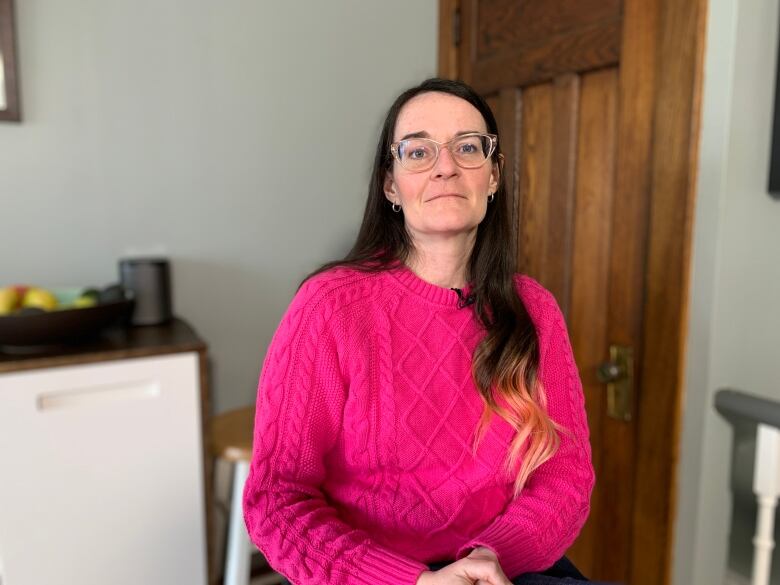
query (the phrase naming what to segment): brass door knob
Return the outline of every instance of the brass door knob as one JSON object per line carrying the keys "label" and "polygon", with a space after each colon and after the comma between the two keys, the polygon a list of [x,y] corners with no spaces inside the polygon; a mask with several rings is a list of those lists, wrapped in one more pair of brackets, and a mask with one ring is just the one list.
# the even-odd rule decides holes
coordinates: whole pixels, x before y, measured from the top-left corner
{"label": "brass door knob", "polygon": [[623,363],[608,361],[603,363],[598,367],[597,374],[598,380],[603,383],[608,383],[615,382],[624,378],[627,376],[627,369]]}
{"label": "brass door knob", "polygon": [[610,417],[626,422],[630,421],[632,417],[633,393],[634,382],[633,377],[633,349],[629,347],[613,345],[610,348],[610,359],[599,366],[596,373],[598,380],[603,383],[607,384],[607,410]]}

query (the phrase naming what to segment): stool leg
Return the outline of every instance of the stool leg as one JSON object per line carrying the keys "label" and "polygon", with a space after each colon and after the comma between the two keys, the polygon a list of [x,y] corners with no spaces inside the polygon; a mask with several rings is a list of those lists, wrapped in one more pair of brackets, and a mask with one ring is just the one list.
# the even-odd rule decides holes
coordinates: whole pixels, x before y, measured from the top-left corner
{"label": "stool leg", "polygon": [[251,558],[253,547],[247,533],[243,516],[243,508],[242,504],[243,490],[249,471],[249,461],[238,461],[234,466],[230,516],[228,531],[228,542],[225,573],[225,585],[248,585],[250,580]]}

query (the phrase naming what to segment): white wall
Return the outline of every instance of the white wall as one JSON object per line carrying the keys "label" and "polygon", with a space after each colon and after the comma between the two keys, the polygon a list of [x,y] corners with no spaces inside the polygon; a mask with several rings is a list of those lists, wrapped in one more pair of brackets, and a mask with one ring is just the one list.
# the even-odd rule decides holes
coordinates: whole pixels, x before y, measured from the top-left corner
{"label": "white wall", "polygon": [[384,112],[400,90],[436,73],[437,3],[432,0],[295,2],[176,0],[16,0],[23,124],[0,123],[0,285],[22,282],[43,285],[102,285],[117,280],[117,259],[128,253],[163,252],[173,258],[174,310],[193,324],[209,345],[216,379],[214,390],[217,411],[253,402],[261,361],[270,338],[300,279],[319,263],[344,254],[355,234],[362,214],[370,162]]}
{"label": "white wall", "polygon": [[714,394],[719,388],[732,387],[780,401],[780,203],[767,195],[778,32],[778,0],[710,0],[701,151],[695,227],[684,424],[681,450],[679,495],[675,550],[674,581],[675,585],[710,585],[722,583],[726,562],[730,515],[729,475],[732,429],[713,409]]}

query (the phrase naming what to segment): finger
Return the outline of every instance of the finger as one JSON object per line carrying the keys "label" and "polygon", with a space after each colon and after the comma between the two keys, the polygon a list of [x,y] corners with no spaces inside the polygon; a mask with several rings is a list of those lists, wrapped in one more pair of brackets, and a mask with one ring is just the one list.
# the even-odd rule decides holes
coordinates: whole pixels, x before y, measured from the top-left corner
{"label": "finger", "polygon": [[500,577],[496,577],[496,580],[488,579],[489,580],[482,579],[478,579],[472,582],[475,585],[512,585],[510,581]]}
{"label": "finger", "polygon": [[480,549],[476,549],[467,556],[467,558],[482,560],[493,561],[497,561],[496,556],[488,549],[478,550]]}
{"label": "finger", "polygon": [[477,547],[470,552],[467,556],[468,558],[485,560],[492,561],[497,563],[498,561],[496,554],[493,550],[485,547]]}
{"label": "finger", "polygon": [[484,581],[486,585],[512,585],[503,572],[497,565],[491,562],[480,561],[476,561],[469,564],[464,568],[468,577],[476,582]]}

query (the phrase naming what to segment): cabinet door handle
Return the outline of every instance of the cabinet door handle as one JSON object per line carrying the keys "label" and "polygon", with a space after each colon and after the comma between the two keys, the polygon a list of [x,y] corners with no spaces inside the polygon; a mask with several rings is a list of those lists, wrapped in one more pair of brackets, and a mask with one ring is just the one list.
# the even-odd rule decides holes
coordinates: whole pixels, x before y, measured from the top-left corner
{"label": "cabinet door handle", "polygon": [[62,390],[41,394],[37,398],[37,407],[39,411],[48,411],[57,409],[78,407],[91,404],[153,398],[159,396],[160,392],[159,383],[149,380],[144,381],[127,382],[83,388]]}

